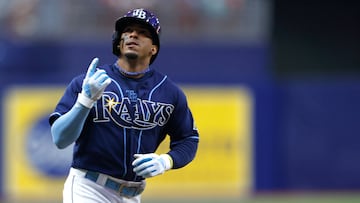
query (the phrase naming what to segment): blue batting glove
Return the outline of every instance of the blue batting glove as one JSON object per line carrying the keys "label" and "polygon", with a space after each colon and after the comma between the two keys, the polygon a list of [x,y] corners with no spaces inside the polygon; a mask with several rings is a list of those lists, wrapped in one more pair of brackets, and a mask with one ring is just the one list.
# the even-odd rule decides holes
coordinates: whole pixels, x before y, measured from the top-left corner
{"label": "blue batting glove", "polygon": [[149,153],[151,154],[135,154],[134,156],[136,159],[132,162],[133,168],[134,166],[133,170],[138,176],[142,176],[143,178],[147,178],[159,175],[172,168],[172,159],[169,154],[164,154],[158,155],[154,153]]}
{"label": "blue batting glove", "polygon": [[85,77],[83,81],[82,87],[82,91],[78,96],[78,102],[88,108],[92,108],[92,107],[97,100],[101,97],[105,89],[111,82],[111,78],[106,74],[105,70],[99,69],[97,69],[97,65],[99,60],[98,58],[94,58],[89,66]]}

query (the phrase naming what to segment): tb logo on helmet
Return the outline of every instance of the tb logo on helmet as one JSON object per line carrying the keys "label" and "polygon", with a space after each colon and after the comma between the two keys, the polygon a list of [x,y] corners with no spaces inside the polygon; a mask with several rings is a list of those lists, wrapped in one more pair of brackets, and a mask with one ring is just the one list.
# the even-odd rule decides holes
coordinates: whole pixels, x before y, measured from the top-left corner
{"label": "tb logo on helmet", "polygon": [[146,19],[146,12],[142,9],[134,9],[132,14],[133,16],[137,16],[137,17],[142,19]]}

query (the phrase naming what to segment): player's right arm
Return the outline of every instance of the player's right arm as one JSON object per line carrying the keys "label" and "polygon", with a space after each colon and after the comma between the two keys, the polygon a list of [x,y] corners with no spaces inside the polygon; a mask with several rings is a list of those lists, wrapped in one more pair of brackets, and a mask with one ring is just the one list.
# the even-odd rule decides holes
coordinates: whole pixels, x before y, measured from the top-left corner
{"label": "player's right arm", "polygon": [[87,116],[90,111],[90,109],[85,107],[81,105],[77,102],[71,109],[70,111],[56,119],[54,123],[52,124],[51,128],[51,132],[54,144],[60,149],[61,149],[65,148],[71,144],[79,137]]}
{"label": "player's right arm", "polygon": [[82,91],[78,95],[76,102],[68,112],[55,118],[56,120],[52,122],[51,128],[51,132],[54,144],[59,148],[62,149],[68,146],[74,142],[79,137],[87,117],[90,111],[94,104],[101,96],[105,89],[111,82],[111,80],[104,70],[98,69],[97,68],[98,59],[96,57],[89,66],[87,73],[83,81],[82,86]]}

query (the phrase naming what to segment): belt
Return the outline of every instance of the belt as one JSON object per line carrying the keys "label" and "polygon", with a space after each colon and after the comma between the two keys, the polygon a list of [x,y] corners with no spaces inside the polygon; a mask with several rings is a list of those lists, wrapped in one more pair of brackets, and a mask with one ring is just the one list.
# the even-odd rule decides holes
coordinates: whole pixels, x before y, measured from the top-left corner
{"label": "belt", "polygon": [[100,173],[92,171],[83,170],[71,168],[72,171],[76,171],[77,173],[81,172],[81,176],[103,186],[112,190],[116,192],[121,196],[127,197],[130,198],[136,196],[140,194],[144,191],[146,185],[145,181],[139,182],[121,180],[121,179],[114,178],[105,174]]}

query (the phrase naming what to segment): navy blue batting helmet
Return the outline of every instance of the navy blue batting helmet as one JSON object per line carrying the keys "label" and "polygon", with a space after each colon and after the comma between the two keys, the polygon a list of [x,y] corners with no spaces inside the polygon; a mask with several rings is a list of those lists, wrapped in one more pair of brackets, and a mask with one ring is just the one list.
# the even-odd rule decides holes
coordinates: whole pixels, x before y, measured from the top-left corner
{"label": "navy blue batting helmet", "polygon": [[115,25],[115,31],[113,35],[112,43],[113,47],[113,52],[116,56],[120,56],[121,55],[120,50],[118,47],[123,30],[128,26],[135,23],[144,25],[150,31],[152,38],[153,44],[158,46],[158,50],[156,54],[152,56],[151,61],[150,59],[150,64],[152,64],[156,57],[160,49],[160,42],[159,37],[161,28],[160,27],[160,23],[158,18],[152,13],[142,8],[138,8],[138,9],[131,10],[125,15],[116,20]]}

